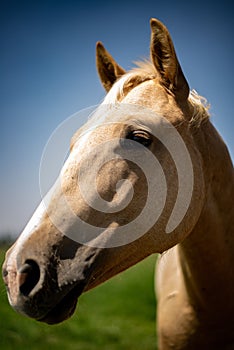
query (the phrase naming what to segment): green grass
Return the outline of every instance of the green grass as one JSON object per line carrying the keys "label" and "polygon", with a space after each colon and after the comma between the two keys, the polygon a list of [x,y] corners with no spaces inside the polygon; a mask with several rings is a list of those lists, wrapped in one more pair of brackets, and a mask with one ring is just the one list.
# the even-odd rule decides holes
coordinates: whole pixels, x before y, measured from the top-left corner
{"label": "green grass", "polygon": [[[81,296],[79,301],[77,310],[71,319],[59,325],[51,326],[34,321],[18,314],[9,306],[4,286],[2,280],[0,284],[0,349],[6,350],[35,349],[72,350],[96,350],[100,349],[105,350],[156,350],[155,317],[155,302],[153,282],[154,278],[154,268],[156,257],[152,256],[142,262],[93,290]],[[1,265],[4,258],[4,249],[0,249],[0,259]]]}

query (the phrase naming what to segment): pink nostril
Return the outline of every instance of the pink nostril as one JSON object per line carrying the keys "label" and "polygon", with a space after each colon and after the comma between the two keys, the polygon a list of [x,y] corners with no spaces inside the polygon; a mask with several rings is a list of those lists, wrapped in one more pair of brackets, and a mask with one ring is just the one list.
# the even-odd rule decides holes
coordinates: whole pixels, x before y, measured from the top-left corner
{"label": "pink nostril", "polygon": [[27,260],[23,266],[19,269],[18,274],[19,289],[21,293],[25,296],[28,296],[33,289],[37,284],[39,280],[40,276],[40,270],[38,265],[35,261],[31,260]]}

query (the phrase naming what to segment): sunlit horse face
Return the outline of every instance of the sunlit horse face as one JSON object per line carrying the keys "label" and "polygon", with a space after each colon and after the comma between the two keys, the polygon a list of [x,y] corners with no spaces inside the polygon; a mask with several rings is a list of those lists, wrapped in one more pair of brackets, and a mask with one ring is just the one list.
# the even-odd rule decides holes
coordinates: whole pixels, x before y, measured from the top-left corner
{"label": "sunlit horse face", "polygon": [[[3,276],[7,286],[10,303],[16,310],[38,320],[53,323],[61,322],[74,312],[78,297],[81,293],[94,287],[153,253],[165,251],[185,238],[191,231],[199,215],[203,201],[202,173],[199,153],[194,145],[189,126],[193,111],[192,102],[188,99],[189,89],[179,64],[167,29],[158,20],[152,20],[151,55],[152,63],[143,64],[138,68],[126,74],[99,42],[97,46],[97,67],[102,82],[108,93],[103,103],[85,126],[75,134],[72,140],[70,154],[55,185],[38,208],[22,234],[7,254],[3,270]],[[183,197],[183,203],[189,198],[188,206],[182,209],[182,217],[175,221],[181,208],[175,203],[183,193],[183,187],[191,190],[187,198]],[[186,178],[186,166],[178,175],[178,161],[183,168],[183,164],[191,164],[188,174],[190,178]],[[175,140],[179,139],[180,145],[178,149]]]}

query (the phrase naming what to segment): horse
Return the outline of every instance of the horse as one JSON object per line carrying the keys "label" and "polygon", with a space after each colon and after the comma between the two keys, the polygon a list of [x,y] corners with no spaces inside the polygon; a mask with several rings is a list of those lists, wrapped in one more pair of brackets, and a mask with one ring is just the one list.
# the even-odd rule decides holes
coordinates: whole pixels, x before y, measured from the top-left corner
{"label": "horse", "polygon": [[3,276],[10,304],[16,311],[42,322],[54,324],[64,321],[74,313],[79,296],[154,253],[159,255],[156,267],[155,288],[158,305],[157,318],[158,345],[160,349],[220,349],[234,349],[234,269],[233,200],[234,196],[233,167],[226,145],[210,121],[208,107],[203,98],[190,89],[177,57],[171,37],[165,25],[156,19],[151,19],[150,60],[140,62],[131,70],[127,72],[116,62],[100,41],[96,47],[96,63],[100,79],[107,93],[104,99],[87,122],[72,137],[69,155],[63,166],[58,180],[42,201],[22,233],[7,253],[3,267]]}

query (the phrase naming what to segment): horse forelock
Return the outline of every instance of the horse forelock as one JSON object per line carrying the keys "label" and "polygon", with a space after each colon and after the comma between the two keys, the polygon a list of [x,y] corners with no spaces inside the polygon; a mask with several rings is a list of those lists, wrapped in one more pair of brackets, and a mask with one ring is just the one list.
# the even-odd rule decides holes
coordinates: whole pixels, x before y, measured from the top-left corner
{"label": "horse forelock", "polygon": [[136,67],[131,70],[119,78],[104,99],[103,103],[108,104],[112,104],[121,101],[127,94],[131,90],[135,87],[148,80],[156,79],[157,73],[155,68],[151,62],[147,61],[143,61],[141,62],[136,62]]}
{"label": "horse forelock", "polygon": [[[117,103],[121,101],[128,93],[132,89],[144,82],[150,80],[157,78],[157,73],[153,64],[149,61],[145,60],[145,61],[136,62],[136,67],[131,70],[125,74],[114,84],[109,92],[104,99],[103,104],[108,104],[112,105]],[[210,106],[205,98],[198,94],[195,90],[191,90],[188,99],[192,107],[193,107],[192,116],[190,120],[190,126],[200,126],[204,121],[208,120],[210,116],[209,111]]]}
{"label": "horse forelock", "polygon": [[[149,61],[145,60],[146,61],[135,62],[136,66],[128,72],[119,78],[114,84],[108,93],[105,97],[103,101],[91,115],[87,123],[80,129],[76,132],[72,139],[71,145],[73,145],[76,140],[80,136],[89,129],[92,129],[99,125],[103,122],[107,122],[107,115],[111,118],[110,122],[113,121],[113,116],[112,112],[117,108],[125,96],[133,89],[137,86],[144,82],[157,78],[157,73],[153,64]],[[191,90],[189,96],[188,100],[192,107],[192,115],[190,121],[190,126],[195,127],[200,127],[203,122],[209,119],[210,116],[208,112],[209,106],[206,99],[198,94],[195,90]]]}
{"label": "horse forelock", "polygon": [[119,78],[114,84],[102,102],[95,110],[90,116],[86,124],[78,130],[72,138],[71,144],[71,148],[72,148],[77,139],[87,131],[87,130],[92,129],[99,125],[103,122],[108,122],[107,117],[109,114],[110,121],[113,121],[113,116],[112,112],[118,107],[121,101],[127,94],[131,90],[138,85],[148,80],[156,78],[157,74],[155,69],[152,63],[148,61],[143,61],[141,62],[136,62],[136,67],[131,70]]}

